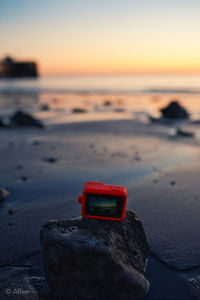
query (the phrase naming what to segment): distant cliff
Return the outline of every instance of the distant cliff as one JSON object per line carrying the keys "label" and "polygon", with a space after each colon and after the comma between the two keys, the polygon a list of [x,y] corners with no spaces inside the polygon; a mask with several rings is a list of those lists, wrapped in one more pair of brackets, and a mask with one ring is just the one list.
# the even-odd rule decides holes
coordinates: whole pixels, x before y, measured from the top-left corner
{"label": "distant cliff", "polygon": [[37,63],[30,61],[16,61],[14,60],[10,57],[6,57],[4,60],[0,61],[0,78],[16,78],[25,77],[23,78],[30,77],[38,77]]}

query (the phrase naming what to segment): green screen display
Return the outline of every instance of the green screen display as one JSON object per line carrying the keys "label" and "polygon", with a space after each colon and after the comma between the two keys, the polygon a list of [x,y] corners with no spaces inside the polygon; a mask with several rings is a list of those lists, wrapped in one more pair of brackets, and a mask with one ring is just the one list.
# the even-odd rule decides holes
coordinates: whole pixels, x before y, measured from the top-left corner
{"label": "green screen display", "polygon": [[107,195],[93,194],[88,194],[86,195],[85,214],[89,215],[107,217],[120,218],[123,204],[123,198],[121,197]]}

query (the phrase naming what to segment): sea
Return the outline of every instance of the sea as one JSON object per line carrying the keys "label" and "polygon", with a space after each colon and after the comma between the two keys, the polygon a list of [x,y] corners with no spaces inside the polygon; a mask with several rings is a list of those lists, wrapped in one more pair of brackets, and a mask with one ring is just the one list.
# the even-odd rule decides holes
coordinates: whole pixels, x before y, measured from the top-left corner
{"label": "sea", "polygon": [[95,120],[126,118],[136,118],[145,119],[147,115],[159,116],[161,108],[167,105],[170,101],[177,100],[188,110],[192,119],[200,119],[200,75],[188,75],[183,74],[179,75],[161,74],[130,74],[127,75],[44,75],[34,79],[0,79],[0,118],[7,118],[17,110],[24,110],[35,115],[47,124]]}

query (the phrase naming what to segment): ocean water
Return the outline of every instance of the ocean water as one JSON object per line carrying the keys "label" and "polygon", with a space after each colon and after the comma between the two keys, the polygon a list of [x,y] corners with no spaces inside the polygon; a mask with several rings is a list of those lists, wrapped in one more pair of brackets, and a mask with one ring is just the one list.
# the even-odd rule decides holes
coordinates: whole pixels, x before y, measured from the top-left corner
{"label": "ocean water", "polygon": [[47,76],[42,76],[37,79],[24,79],[14,80],[12,79],[0,80],[0,92],[40,92],[85,93],[200,93],[200,75],[147,75],[139,74],[137,75],[81,75],[83,76],[73,75]]}
{"label": "ocean water", "polygon": [[[191,119],[200,119],[200,75],[143,75],[138,75],[79,75],[42,76],[37,79],[0,79],[0,117],[6,117],[18,109],[22,109],[31,112],[35,114],[46,123],[61,123],[82,120],[86,121],[92,119],[131,118],[136,117],[141,119],[150,114],[158,117],[160,113],[160,108],[168,104],[171,100],[176,99],[183,105],[184,105],[191,115]],[[85,114],[72,113],[74,108],[81,108],[85,110]],[[44,110],[44,105],[48,106],[48,109]]]}

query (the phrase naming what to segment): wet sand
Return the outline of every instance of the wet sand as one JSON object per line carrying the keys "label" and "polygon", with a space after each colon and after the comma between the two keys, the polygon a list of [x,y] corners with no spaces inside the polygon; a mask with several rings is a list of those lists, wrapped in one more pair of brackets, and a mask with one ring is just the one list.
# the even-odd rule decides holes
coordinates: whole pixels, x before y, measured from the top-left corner
{"label": "wet sand", "polygon": [[[6,188],[10,194],[1,205],[0,214],[1,233],[0,238],[0,291],[0,299],[14,299],[13,289],[17,288],[28,292],[22,295],[20,299],[38,299],[33,289],[34,276],[40,277],[42,273],[40,256],[39,231],[42,225],[53,218],[70,218],[80,215],[80,207],[77,201],[77,196],[81,193],[84,182],[90,180],[125,185],[128,191],[128,209],[132,209],[142,220],[152,252],[148,262],[146,275],[151,285],[150,292],[144,299],[190,299],[187,279],[200,274],[200,262],[199,251],[200,243],[199,228],[200,224],[199,213],[200,198],[199,173],[200,158],[199,142],[198,138],[172,138],[169,134],[171,128],[164,126],[150,124],[131,119],[132,120],[120,120],[81,122],[75,122],[66,124],[50,125],[43,129],[35,129],[25,128],[0,130],[0,155],[1,159],[0,170],[0,186]],[[8,287],[12,290],[10,294],[6,295]]]}

